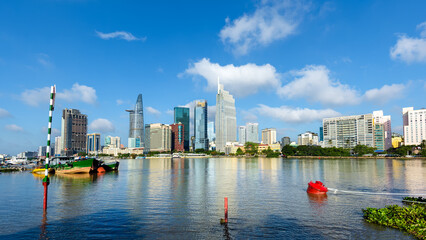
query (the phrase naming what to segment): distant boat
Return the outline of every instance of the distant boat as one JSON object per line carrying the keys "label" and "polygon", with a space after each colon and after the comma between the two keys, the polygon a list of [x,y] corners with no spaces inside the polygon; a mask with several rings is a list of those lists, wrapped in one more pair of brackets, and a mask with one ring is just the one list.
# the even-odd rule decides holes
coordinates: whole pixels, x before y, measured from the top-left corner
{"label": "distant boat", "polygon": [[51,165],[51,167],[55,172],[57,174],[69,174],[92,173],[114,171],[118,170],[119,162],[108,163],[104,163],[104,162],[95,158],[87,158],[89,159],[76,160],[72,161],[60,162],[60,161],[55,165]]}
{"label": "distant boat", "polygon": [[183,155],[180,153],[173,153],[172,156],[172,158],[183,158]]}
{"label": "distant boat", "polygon": [[147,157],[143,156],[138,156],[134,159],[145,159]]}
{"label": "distant boat", "polygon": [[28,157],[17,157],[13,156],[12,159],[8,160],[6,160],[6,163],[16,165],[20,164],[21,165],[28,164],[29,162],[27,158]]}

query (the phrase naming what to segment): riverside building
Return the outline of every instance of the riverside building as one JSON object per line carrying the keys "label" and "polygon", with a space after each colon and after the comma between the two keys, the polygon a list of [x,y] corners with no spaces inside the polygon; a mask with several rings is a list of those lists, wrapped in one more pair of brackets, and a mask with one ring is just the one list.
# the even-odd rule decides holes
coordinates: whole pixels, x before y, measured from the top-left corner
{"label": "riverside building", "polygon": [[190,109],[185,107],[175,107],[174,110],[174,123],[182,123],[184,126],[184,147],[185,151],[189,151],[189,145],[190,147],[189,140],[189,133],[190,125],[189,121],[190,117]]}
{"label": "riverside building", "polygon": [[374,124],[375,134],[374,139],[375,137],[375,147],[379,150],[386,150],[392,147],[392,140],[391,121],[391,117],[390,115],[384,116],[382,110],[378,111],[373,111]]}
{"label": "riverside building", "polygon": [[426,140],[426,109],[414,110],[414,107],[407,107],[402,109],[403,117],[403,129],[404,141],[404,145],[418,145],[424,140]]}
{"label": "riverside building", "polygon": [[[149,134],[149,145],[149,147],[147,143],[146,149],[149,151],[160,152],[171,151],[171,126],[164,124],[158,123],[154,123],[156,124],[149,124],[149,128],[147,133]],[[147,127],[145,127],[145,130],[147,130]]]}
{"label": "riverside building", "polygon": [[238,133],[239,137],[238,135],[239,139],[239,143],[243,145],[247,142],[246,133],[246,128],[247,130],[246,126],[239,126]]}
{"label": "riverside building", "polygon": [[318,134],[308,131],[304,133],[298,135],[298,145],[319,145],[319,141]]}
{"label": "riverside building", "polygon": [[216,135],[216,150],[220,152],[225,152],[225,147],[227,142],[235,142],[237,138],[236,116],[235,101],[232,95],[230,95],[228,91],[225,91],[223,85],[218,82],[218,90],[216,98],[216,119],[215,123]]}
{"label": "riverside building", "polygon": [[95,153],[95,154],[101,151],[100,134],[98,133],[94,133],[90,134],[87,134],[87,138],[86,142],[87,144],[86,149],[87,153]]}
{"label": "riverside building", "polygon": [[79,110],[75,109],[64,109],[62,116],[61,136],[62,144],[62,155],[71,155],[80,152],[86,152],[86,146],[87,124],[87,115],[81,114]]}
{"label": "riverside building", "polygon": [[143,109],[142,94],[139,94],[134,108],[133,110],[126,110],[126,112],[129,112],[129,130],[128,147],[131,148],[140,148],[144,147],[144,122]]}
{"label": "riverside building", "polygon": [[259,142],[259,130],[258,123],[246,123],[246,142],[260,143]]}
{"label": "riverside building", "polygon": [[184,152],[184,125],[181,123],[175,123],[169,126],[171,126],[171,142],[172,144],[171,149],[180,152]]}
{"label": "riverside building", "polygon": [[194,143],[194,150],[199,149],[209,150],[208,132],[207,125],[208,114],[207,107],[207,102],[208,101],[205,100],[201,101],[197,101],[195,106],[194,109],[194,138],[195,136]]}
{"label": "riverside building", "polygon": [[277,142],[276,139],[276,129],[274,128],[267,128],[262,130],[262,143],[265,144],[269,145],[273,144]]}

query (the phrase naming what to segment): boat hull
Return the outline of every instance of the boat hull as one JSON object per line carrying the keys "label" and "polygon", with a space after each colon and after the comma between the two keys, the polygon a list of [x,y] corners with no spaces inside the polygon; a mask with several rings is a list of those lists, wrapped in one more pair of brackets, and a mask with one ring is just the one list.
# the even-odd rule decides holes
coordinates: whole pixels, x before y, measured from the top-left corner
{"label": "boat hull", "polygon": [[326,194],[328,191],[328,189],[324,186],[322,182],[318,181],[317,180],[314,184],[312,181],[309,183],[308,184],[307,193],[314,194]]}
{"label": "boat hull", "polygon": [[60,164],[56,165],[53,167],[55,170],[55,174],[75,174],[88,173],[92,173],[97,172],[98,167],[100,167],[100,161],[95,159],[88,159],[84,160],[78,161],[68,164]]}

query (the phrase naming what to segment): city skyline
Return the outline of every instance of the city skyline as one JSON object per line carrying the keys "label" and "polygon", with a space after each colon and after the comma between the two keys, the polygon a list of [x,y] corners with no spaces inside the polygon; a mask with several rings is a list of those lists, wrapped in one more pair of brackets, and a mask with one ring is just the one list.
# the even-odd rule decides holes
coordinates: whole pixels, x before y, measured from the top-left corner
{"label": "city skyline", "polygon": [[[318,132],[323,118],[364,114],[379,110],[392,117],[392,131],[402,133],[403,123],[401,109],[405,107],[425,108],[426,80],[426,19],[422,10],[426,8],[426,2],[414,1],[409,3],[372,1],[363,3],[331,1],[312,2],[276,1],[192,3],[191,8],[186,8],[184,4],[172,3],[176,8],[164,11],[162,3],[141,3],[125,6],[118,3],[77,2],[38,2],[24,1],[24,3],[0,2],[0,20],[9,23],[0,30],[0,77],[2,84],[0,92],[0,153],[15,154],[22,151],[35,150],[45,142],[50,85],[57,84],[56,110],[53,114],[53,138],[61,134],[61,109],[78,109],[88,116],[88,133],[119,136],[126,145],[128,133],[128,115],[123,110],[133,108],[134,98],[141,92],[144,97],[144,123],[173,123],[173,109],[177,106],[192,107],[197,99],[205,99],[210,103],[215,103],[216,80],[219,75],[227,91],[235,97],[238,127],[250,122],[259,122],[259,129],[277,128],[277,140],[289,135],[294,142],[299,134],[307,131]],[[215,115],[215,106],[210,104],[208,111],[209,123]],[[102,14],[97,9],[117,12],[114,16]],[[245,27],[244,23],[250,23],[251,28]]]}

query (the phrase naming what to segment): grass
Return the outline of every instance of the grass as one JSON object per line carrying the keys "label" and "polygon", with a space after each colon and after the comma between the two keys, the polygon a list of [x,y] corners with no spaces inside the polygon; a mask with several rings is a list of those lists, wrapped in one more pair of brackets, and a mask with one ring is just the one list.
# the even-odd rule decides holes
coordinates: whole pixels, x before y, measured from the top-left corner
{"label": "grass", "polygon": [[426,207],[419,204],[414,204],[409,206],[403,207],[396,205],[391,205],[384,208],[372,208],[362,209],[364,214],[364,218],[367,222],[379,224],[381,225],[398,229],[405,231],[413,235],[419,239],[426,239]]}

